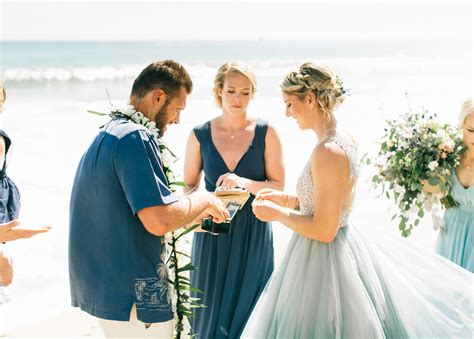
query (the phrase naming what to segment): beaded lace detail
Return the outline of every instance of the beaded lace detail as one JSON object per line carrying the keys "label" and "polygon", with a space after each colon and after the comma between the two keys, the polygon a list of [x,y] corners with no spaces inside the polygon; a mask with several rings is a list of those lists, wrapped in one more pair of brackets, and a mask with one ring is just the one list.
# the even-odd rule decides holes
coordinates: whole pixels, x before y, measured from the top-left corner
{"label": "beaded lace detail", "polygon": [[[311,171],[311,159],[309,159],[304,168],[297,182],[296,188],[297,194],[300,204],[300,212],[304,215],[314,215],[313,190],[313,183]],[[351,138],[337,134],[328,138],[326,142],[333,142],[340,146],[347,156],[349,163],[351,180],[354,186],[356,184],[360,169],[360,163],[358,158],[357,145]],[[350,205],[342,207],[339,227],[343,227],[348,225],[349,216],[352,209],[352,202]]]}

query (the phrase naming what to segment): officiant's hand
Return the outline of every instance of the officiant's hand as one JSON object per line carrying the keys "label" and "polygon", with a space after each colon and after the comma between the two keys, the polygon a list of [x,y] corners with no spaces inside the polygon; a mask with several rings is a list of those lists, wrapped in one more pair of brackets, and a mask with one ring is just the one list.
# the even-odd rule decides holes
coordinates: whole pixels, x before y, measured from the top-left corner
{"label": "officiant's hand", "polygon": [[260,190],[257,194],[255,200],[265,200],[270,201],[280,206],[288,206],[289,197],[288,194],[278,190],[267,188]]}
{"label": "officiant's hand", "polygon": [[0,251],[0,283],[1,283],[5,286],[6,286],[10,285],[13,279],[13,271],[12,260],[11,256],[6,253],[2,251]]}
{"label": "officiant's hand", "polygon": [[33,227],[20,226],[20,222],[15,219],[8,223],[0,224],[0,242],[5,242],[25,238],[29,238],[37,234],[47,232],[50,228],[50,226],[46,226],[31,228]]}
{"label": "officiant's hand", "polygon": [[255,200],[252,204],[253,212],[258,219],[265,222],[275,221],[277,218],[280,208],[278,205],[268,200]]}
{"label": "officiant's hand", "polygon": [[226,173],[222,175],[221,175],[216,182],[216,187],[220,187],[221,189],[226,190],[238,187],[243,188],[247,188],[246,186],[249,181],[247,178],[243,178],[239,176],[234,173]]}

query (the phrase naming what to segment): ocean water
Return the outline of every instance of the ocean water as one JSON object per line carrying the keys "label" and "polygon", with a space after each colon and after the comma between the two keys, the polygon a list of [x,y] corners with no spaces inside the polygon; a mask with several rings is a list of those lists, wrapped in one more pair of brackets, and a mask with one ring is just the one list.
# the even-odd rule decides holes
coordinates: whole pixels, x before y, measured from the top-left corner
{"label": "ocean water", "polygon": [[[132,81],[144,67],[154,60],[172,58],[184,64],[194,80],[194,90],[181,117],[181,124],[170,128],[164,137],[177,154],[184,154],[185,141],[193,126],[220,114],[213,102],[212,89],[214,75],[221,64],[235,59],[249,63],[255,70],[258,80],[258,92],[249,108],[249,114],[269,120],[282,138],[286,168],[286,188],[292,193],[299,174],[317,140],[313,133],[300,131],[293,120],[286,118],[278,84],[286,73],[306,61],[319,61],[331,66],[350,90],[350,95],[336,113],[337,119],[358,140],[360,154],[374,154],[386,120],[412,109],[424,108],[437,113],[441,120],[455,123],[463,100],[472,94],[472,41],[385,41],[368,40],[364,41],[312,41],[196,42],[186,41],[164,42],[41,42],[0,43],[0,76],[4,81],[8,94],[4,112],[0,117],[0,127],[9,133],[14,142],[8,159],[8,172],[22,191],[22,209],[20,218],[24,224],[53,224],[53,229],[49,233],[26,241],[18,241],[7,245],[15,257],[15,282],[8,290],[12,303],[0,307],[0,334],[49,319],[69,308],[67,262],[68,216],[69,195],[78,160],[106,119],[86,113],[87,108],[106,112],[109,105],[106,90],[114,104],[119,105],[127,102]],[[358,200],[353,215],[354,223],[366,225],[368,233],[375,227],[399,238],[396,225],[391,222],[391,203],[369,188],[370,168],[364,168],[358,187]],[[426,217],[409,240],[431,249],[437,235]],[[290,231],[280,224],[274,224],[277,263],[283,254]],[[177,172],[181,171],[182,159],[177,165]],[[48,336],[47,329],[41,335]]]}

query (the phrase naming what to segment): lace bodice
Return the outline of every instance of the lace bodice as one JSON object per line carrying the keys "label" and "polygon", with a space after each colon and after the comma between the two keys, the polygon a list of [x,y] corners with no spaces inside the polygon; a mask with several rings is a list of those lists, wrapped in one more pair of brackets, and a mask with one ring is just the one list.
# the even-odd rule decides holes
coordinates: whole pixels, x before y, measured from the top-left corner
{"label": "lace bodice", "polygon": [[[314,215],[313,190],[314,189],[311,170],[311,157],[306,164],[297,182],[296,188],[297,194],[300,204],[300,212],[304,215]],[[340,146],[345,153],[349,161],[351,181],[353,186],[356,184],[360,169],[360,165],[357,150],[357,144],[350,137],[338,134],[337,134],[325,140],[327,142],[333,142]],[[339,227],[347,226],[350,213],[352,209],[352,201],[347,205],[343,205],[341,212]]]}

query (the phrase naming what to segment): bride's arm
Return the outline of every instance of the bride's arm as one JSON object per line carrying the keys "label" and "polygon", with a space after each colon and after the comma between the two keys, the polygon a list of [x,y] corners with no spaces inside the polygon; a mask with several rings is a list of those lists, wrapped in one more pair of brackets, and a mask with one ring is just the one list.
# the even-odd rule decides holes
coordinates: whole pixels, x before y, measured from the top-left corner
{"label": "bride's arm", "polygon": [[322,144],[316,148],[311,157],[311,170],[313,182],[313,186],[314,216],[303,215],[297,212],[286,209],[270,202],[260,201],[255,202],[254,211],[259,219],[261,218],[279,221],[303,236],[326,243],[332,242],[337,234],[342,201],[344,192],[344,183],[347,179],[349,174],[349,168],[348,161],[343,151],[337,146],[330,144]]}
{"label": "bride's arm", "polygon": [[281,191],[268,188],[259,191],[256,195],[256,200],[266,200],[271,201],[276,204],[283,207],[288,208],[295,210],[300,210],[300,205],[299,200],[297,196],[291,195]]}

